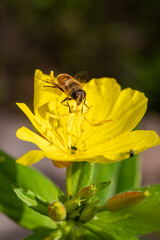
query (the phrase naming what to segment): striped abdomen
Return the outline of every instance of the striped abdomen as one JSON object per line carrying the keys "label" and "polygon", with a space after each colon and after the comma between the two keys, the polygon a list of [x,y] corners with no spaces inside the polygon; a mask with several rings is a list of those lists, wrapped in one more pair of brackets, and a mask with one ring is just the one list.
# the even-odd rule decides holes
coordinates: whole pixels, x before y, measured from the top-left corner
{"label": "striped abdomen", "polygon": [[72,93],[79,90],[82,90],[81,84],[71,76],[67,74],[61,74],[57,76],[57,79],[59,87],[63,90],[68,97],[71,97]]}

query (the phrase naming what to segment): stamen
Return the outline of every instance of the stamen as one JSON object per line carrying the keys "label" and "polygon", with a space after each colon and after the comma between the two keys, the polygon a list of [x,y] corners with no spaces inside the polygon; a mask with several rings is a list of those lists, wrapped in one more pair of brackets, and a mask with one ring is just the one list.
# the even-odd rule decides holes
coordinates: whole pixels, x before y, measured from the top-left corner
{"label": "stamen", "polygon": [[112,119],[99,121],[100,120],[94,120],[92,121],[88,119],[85,117],[83,118],[92,126],[99,126],[105,124],[105,123],[113,121]]}
{"label": "stamen", "polygon": [[67,116],[67,114],[60,115],[56,115],[49,113],[48,112],[48,116],[52,118],[57,119],[62,118]]}
{"label": "stamen", "polygon": [[51,79],[54,79],[54,71],[50,71],[50,75]]}

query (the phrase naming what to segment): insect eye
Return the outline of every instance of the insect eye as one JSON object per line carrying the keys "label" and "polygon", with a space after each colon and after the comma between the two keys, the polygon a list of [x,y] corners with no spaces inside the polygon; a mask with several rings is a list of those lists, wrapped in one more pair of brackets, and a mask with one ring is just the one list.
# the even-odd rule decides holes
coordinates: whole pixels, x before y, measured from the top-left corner
{"label": "insect eye", "polygon": [[82,89],[81,96],[83,99],[86,97],[86,92],[83,90]]}

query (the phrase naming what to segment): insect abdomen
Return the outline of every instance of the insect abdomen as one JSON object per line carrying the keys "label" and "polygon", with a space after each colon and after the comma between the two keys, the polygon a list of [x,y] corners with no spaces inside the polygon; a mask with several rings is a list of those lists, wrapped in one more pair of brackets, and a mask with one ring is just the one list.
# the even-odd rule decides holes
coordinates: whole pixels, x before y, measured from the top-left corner
{"label": "insect abdomen", "polygon": [[74,79],[69,75],[65,74],[60,74],[57,79],[60,87],[61,87],[66,94],[66,95],[70,97],[73,92],[79,90],[81,90],[81,86],[79,82]]}

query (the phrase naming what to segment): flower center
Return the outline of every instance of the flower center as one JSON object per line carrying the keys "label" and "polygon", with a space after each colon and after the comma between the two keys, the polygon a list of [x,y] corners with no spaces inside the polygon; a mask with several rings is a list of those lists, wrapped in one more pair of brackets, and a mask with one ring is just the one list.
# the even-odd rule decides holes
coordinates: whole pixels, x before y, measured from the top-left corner
{"label": "flower center", "polygon": [[[68,111],[67,107],[63,107],[65,111],[59,111],[62,107],[61,103],[57,105],[56,111],[48,111],[47,114],[47,119],[46,119],[49,123],[51,127],[52,136],[54,136],[53,143],[55,145],[62,151],[68,154],[75,155],[76,155],[80,152],[83,152],[87,150],[87,143],[90,142],[90,138],[92,138],[93,133],[97,132],[98,128],[100,130],[105,123],[112,121],[113,120],[90,120],[88,116],[88,114],[92,108],[93,107],[87,107],[83,105],[81,106],[76,106],[78,105],[74,102],[72,103],[74,104],[70,106],[71,112],[68,112]],[[82,107],[83,111],[82,113],[81,109]]]}

